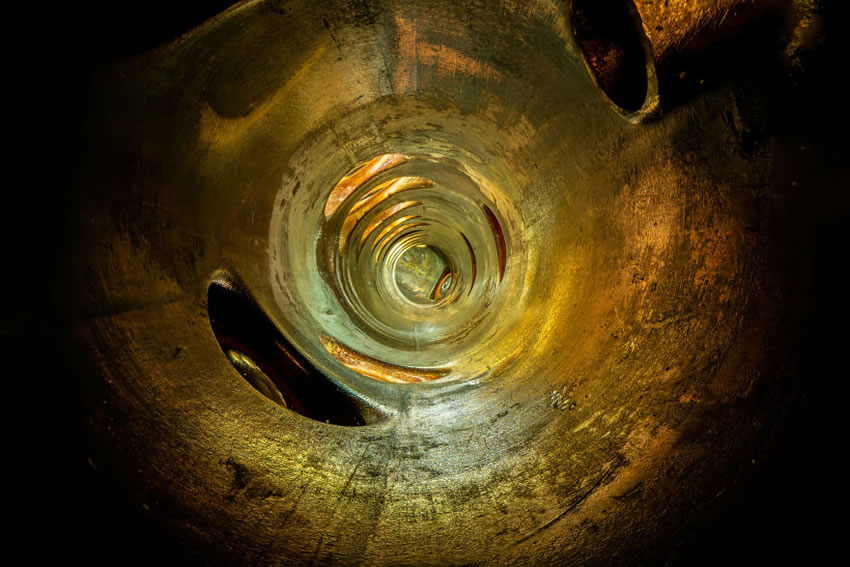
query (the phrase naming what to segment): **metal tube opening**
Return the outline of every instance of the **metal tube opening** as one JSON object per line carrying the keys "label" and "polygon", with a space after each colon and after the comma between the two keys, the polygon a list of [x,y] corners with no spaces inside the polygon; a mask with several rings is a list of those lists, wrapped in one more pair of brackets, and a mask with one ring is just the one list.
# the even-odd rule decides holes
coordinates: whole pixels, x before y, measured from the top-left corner
{"label": "metal tube opening", "polygon": [[594,81],[619,111],[633,121],[638,122],[650,115],[657,109],[658,103],[655,67],[649,43],[645,36],[638,12],[631,0],[572,0],[570,4],[570,18],[575,38],[585,63]]}

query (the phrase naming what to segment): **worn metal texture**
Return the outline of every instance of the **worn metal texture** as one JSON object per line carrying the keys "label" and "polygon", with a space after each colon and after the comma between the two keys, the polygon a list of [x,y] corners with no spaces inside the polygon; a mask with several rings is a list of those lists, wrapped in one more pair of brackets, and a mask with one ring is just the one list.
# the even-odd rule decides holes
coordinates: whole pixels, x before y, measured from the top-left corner
{"label": "worn metal texture", "polygon": [[[114,474],[166,531],[209,563],[353,565],[557,565],[626,564],[652,560],[704,507],[746,471],[793,399],[794,345],[806,307],[793,299],[805,283],[797,248],[799,222],[789,198],[797,138],[774,136],[757,86],[731,82],[714,87],[657,122],[638,127],[621,119],[590,78],[572,33],[566,1],[294,1],[242,3],[163,48],[103,71],[92,90],[89,159],[77,199],[76,253],[83,267],[72,282],[74,334],[97,463]],[[522,292],[503,316],[511,326],[499,348],[511,354],[509,363],[476,377],[419,384],[382,383],[311,357],[343,391],[378,410],[368,426],[349,427],[318,421],[276,405],[255,390],[228,360],[209,322],[208,287],[215,278],[230,273],[292,344],[318,344],[279,309],[287,287],[274,279],[280,233],[279,212],[300,189],[325,202],[319,178],[337,179],[365,159],[433,146],[454,159],[486,163],[503,183],[523,226]]]}
{"label": "worn metal texture", "polygon": [[675,106],[679,92],[689,84],[683,80],[692,71],[693,61],[732,36],[745,30],[747,25],[769,13],[789,9],[791,0],[677,0],[661,2],[650,0],[570,0],[570,8],[574,29],[584,58],[593,79],[609,97],[614,107],[631,121],[638,123],[658,117],[664,107]]}

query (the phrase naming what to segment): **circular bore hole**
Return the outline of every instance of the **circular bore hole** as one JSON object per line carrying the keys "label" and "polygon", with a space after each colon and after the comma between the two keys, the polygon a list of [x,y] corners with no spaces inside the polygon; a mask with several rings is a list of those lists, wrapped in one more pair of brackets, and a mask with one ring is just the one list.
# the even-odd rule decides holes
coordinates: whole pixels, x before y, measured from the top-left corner
{"label": "circular bore hole", "polygon": [[646,101],[649,88],[647,67],[649,55],[646,49],[640,19],[631,0],[572,0],[570,7],[570,14],[574,34],[588,68],[596,83],[615,105],[626,113],[638,112]]}
{"label": "circular bore hole", "polygon": [[429,305],[438,303],[446,294],[451,285],[452,277],[452,271],[446,259],[440,251],[425,244],[419,244],[410,247],[400,256],[394,267],[394,279],[399,290],[406,299],[418,305]]}

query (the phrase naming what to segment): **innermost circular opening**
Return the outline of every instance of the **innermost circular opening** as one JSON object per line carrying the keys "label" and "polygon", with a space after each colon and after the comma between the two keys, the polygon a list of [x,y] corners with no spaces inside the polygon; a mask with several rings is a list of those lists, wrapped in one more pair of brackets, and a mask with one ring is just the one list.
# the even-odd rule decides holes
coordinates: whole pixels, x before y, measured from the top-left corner
{"label": "innermost circular opening", "polygon": [[419,305],[432,305],[440,302],[451,287],[453,276],[452,271],[447,260],[439,250],[426,244],[418,244],[410,247],[400,255],[394,266],[393,276],[398,289],[406,299]]}
{"label": "innermost circular opening", "polygon": [[575,36],[586,64],[597,85],[621,111],[629,113],[641,110],[647,98],[648,91],[647,54],[644,47],[640,18],[630,0],[572,0],[571,5],[571,21]]}
{"label": "innermost circular opening", "polygon": [[[383,380],[421,381],[441,378],[467,366],[466,354],[485,349],[478,342],[496,334],[506,294],[521,294],[521,253],[511,254],[511,233],[505,230],[506,218],[514,219],[512,227],[518,226],[517,216],[505,217],[503,210],[516,214],[498,186],[451,157],[436,154],[381,154],[351,167],[331,189],[325,202],[315,204],[320,223],[315,249],[316,270],[292,269],[292,273],[313,277],[307,288],[320,290],[310,308],[314,311],[325,351],[339,362],[361,374]],[[478,369],[482,359],[467,361]],[[300,253],[292,261],[303,262]]]}

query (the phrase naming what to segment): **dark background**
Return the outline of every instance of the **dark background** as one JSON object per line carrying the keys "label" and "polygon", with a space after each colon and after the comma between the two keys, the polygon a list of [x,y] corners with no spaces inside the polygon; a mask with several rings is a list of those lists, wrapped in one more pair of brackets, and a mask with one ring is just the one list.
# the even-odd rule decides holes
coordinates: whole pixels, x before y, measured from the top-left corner
{"label": "dark background", "polygon": [[[0,341],[11,427],[7,427],[6,492],[21,509],[12,513],[13,535],[10,551],[22,552],[28,563],[79,562],[90,565],[193,564],[191,556],[132,505],[132,497],[105,472],[88,464],[84,413],[79,404],[75,376],[65,361],[74,358],[65,345],[66,330],[57,314],[64,310],[63,275],[76,268],[67,250],[74,236],[66,228],[75,187],[74,170],[87,154],[84,138],[91,75],[109,62],[139,54],[175,38],[233,3],[226,0],[128,3],[97,1],[71,5],[38,4],[8,18],[6,25],[20,33],[6,53],[7,118],[13,124],[11,140],[23,157],[13,152],[7,172],[3,292],[5,299],[0,307]],[[850,187],[846,82],[848,66],[840,27],[849,21],[834,2],[829,5],[823,37],[804,62],[805,71],[792,91],[779,96],[772,114],[783,135],[817,136],[818,153],[801,173],[819,179],[801,213],[809,219],[798,253],[810,258],[808,301],[812,313],[799,348],[799,371],[795,381],[798,398],[786,421],[777,424],[777,441],[745,476],[738,478],[721,497],[712,502],[699,523],[684,526],[667,548],[659,549],[657,564],[681,565],[789,563],[824,563],[842,535],[837,518],[844,517],[844,432],[847,334],[847,216]],[[806,109],[782,119],[789,101]]]}

